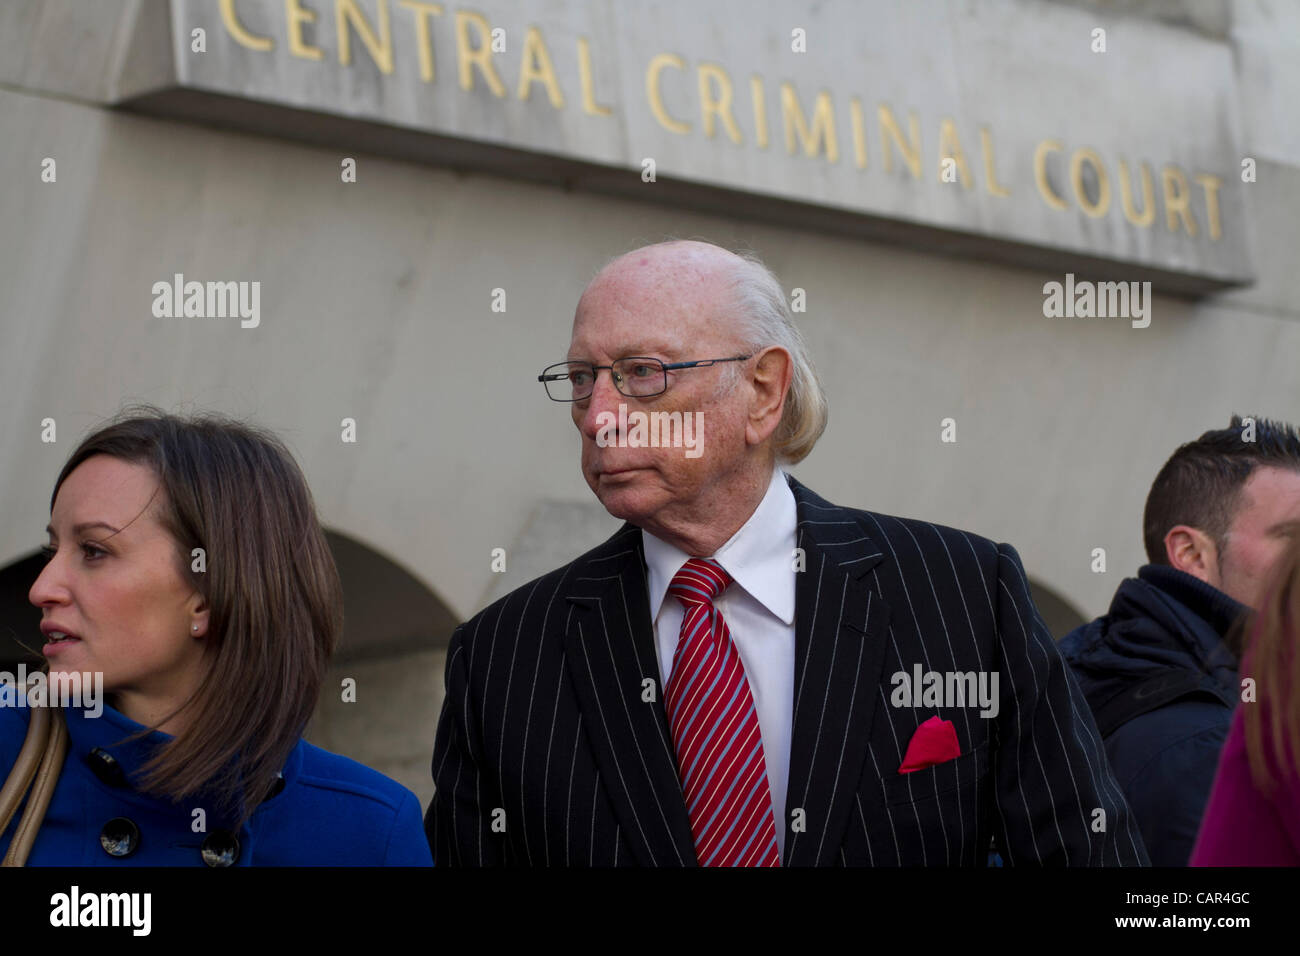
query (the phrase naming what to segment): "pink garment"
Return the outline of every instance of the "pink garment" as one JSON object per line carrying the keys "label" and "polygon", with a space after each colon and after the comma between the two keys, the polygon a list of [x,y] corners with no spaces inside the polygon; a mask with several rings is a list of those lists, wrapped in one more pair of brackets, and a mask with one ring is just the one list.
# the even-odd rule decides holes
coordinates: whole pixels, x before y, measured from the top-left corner
{"label": "pink garment", "polygon": [[[1240,703],[1235,710],[1229,734],[1221,755],[1215,781],[1189,865],[1196,866],[1300,866],[1300,779],[1293,773],[1284,776],[1271,794],[1266,796],[1256,788],[1252,778],[1246,749],[1243,716],[1246,708],[1260,705],[1253,703]],[[1271,751],[1272,744],[1266,724],[1264,738],[1266,753]]]}

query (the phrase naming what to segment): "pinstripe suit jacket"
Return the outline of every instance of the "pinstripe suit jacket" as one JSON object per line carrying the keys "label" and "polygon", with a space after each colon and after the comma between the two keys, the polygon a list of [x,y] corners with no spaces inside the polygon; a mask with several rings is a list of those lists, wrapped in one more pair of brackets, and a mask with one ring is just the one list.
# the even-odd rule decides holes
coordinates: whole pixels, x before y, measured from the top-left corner
{"label": "pinstripe suit jacket", "polygon": [[[783,865],[984,865],[995,836],[1007,863],[1134,866],[1148,863],[1136,826],[1108,764],[1089,710],[1032,603],[1015,549],[947,527],[833,506],[791,478],[806,569],[797,576],[795,689],[787,807],[776,823],[787,827]],[[446,695],[431,762],[436,792],[424,822],[437,865],[697,865],[663,702],[649,610],[641,531],[627,524],[597,549],[507,595],[458,628],[447,650]],[[999,672],[997,717],[979,717],[979,707],[894,707],[892,675],[920,663],[925,671]],[[936,714],[954,723],[962,756],[917,772],[897,773],[918,724]]]}

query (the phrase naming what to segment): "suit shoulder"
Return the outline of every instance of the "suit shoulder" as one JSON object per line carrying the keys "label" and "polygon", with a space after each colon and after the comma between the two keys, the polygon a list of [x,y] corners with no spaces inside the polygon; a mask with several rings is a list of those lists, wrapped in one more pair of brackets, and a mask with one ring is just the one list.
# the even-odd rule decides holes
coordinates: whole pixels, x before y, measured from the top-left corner
{"label": "suit shoulder", "polygon": [[921,519],[850,508],[841,509],[855,518],[875,541],[882,545],[904,544],[908,547],[947,549],[955,555],[959,552],[964,555],[975,554],[979,560],[995,561],[999,552],[999,545],[989,538],[961,529]]}
{"label": "suit shoulder", "polygon": [[537,614],[539,622],[546,614],[559,591],[569,583],[582,577],[596,574],[615,573],[621,562],[640,549],[639,529],[626,524],[621,530],[601,544],[561,566],[535,578],[516,588],[489,604],[458,627],[455,637],[461,642],[472,642],[484,629],[490,634],[503,620],[518,621],[526,614]]}

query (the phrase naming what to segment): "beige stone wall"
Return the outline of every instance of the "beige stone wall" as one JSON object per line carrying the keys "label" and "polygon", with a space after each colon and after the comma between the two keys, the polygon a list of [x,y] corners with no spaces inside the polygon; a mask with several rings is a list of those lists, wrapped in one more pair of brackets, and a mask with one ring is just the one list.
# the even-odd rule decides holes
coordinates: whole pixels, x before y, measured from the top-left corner
{"label": "beige stone wall", "polygon": [[[426,808],[432,796],[431,760],[436,724],[443,704],[445,651],[439,650],[397,655],[376,660],[338,665],[330,670],[317,712],[306,738],[326,750],[348,755],[389,776],[414,791]],[[357,693],[354,702],[343,702],[341,688],[345,678],[354,679]]]}

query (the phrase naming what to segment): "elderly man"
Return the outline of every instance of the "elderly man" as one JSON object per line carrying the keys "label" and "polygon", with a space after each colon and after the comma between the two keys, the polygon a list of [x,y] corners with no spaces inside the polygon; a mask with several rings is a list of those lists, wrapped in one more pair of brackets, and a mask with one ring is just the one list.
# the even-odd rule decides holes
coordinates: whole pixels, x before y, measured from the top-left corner
{"label": "elderly man", "polygon": [[[552,400],[568,403],[582,438],[582,473],[603,506],[627,523],[603,545],[504,597],[456,630],[447,653],[446,694],[431,766],[437,790],[425,819],[436,863],[444,865],[984,865],[994,839],[1009,864],[1145,864],[1145,853],[1088,713],[1030,599],[1015,549],[949,528],[834,506],[780,471],[807,456],[826,424],[826,402],[779,285],[766,267],[703,242],[670,242],[635,250],[609,264],[585,290],[576,312],[567,360],[540,375]],[[637,413],[674,412],[701,428],[691,448],[631,435]]]}

